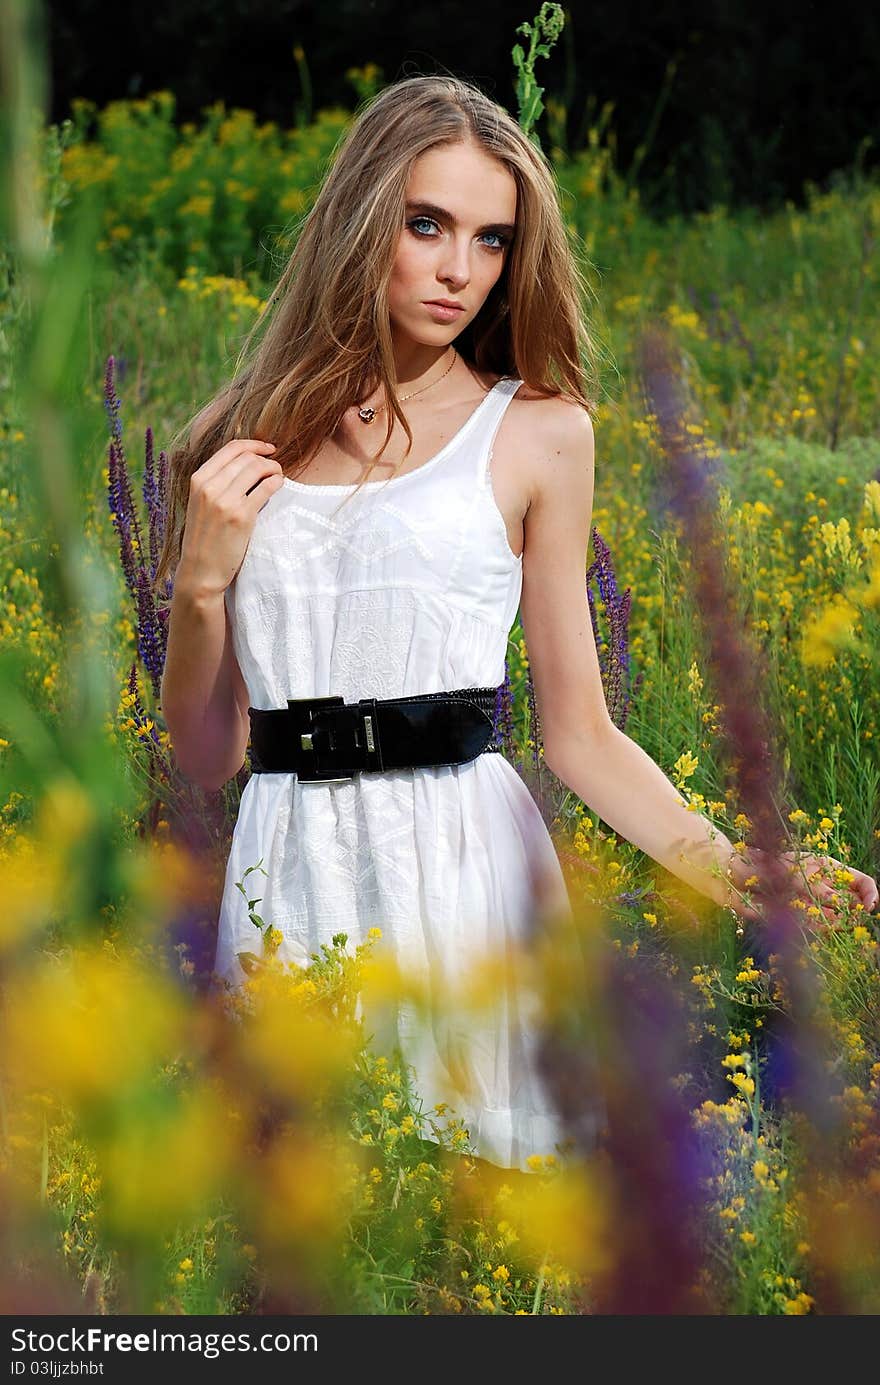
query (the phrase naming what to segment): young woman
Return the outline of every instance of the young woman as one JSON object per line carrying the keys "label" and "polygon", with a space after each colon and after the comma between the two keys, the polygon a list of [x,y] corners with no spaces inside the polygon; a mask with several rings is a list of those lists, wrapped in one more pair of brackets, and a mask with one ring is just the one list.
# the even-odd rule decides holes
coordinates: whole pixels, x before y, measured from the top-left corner
{"label": "young woman", "polygon": [[[245,347],[233,381],[195,420],[172,461],[171,514],[157,584],[176,567],[162,701],[178,764],[206,789],[216,789],[241,769],[250,738],[254,771],[243,790],[221,905],[216,970],[233,985],[245,978],[237,953],[254,950],[254,930],[237,884],[248,866],[263,862],[261,916],[283,933],[279,957],[302,963],[341,930],[357,943],[375,926],[401,963],[447,997],[482,956],[505,957],[525,940],[536,916],[569,907],[561,869],[539,810],[513,766],[489,744],[495,691],[502,684],[509,631],[519,610],[528,649],[547,765],[612,828],[711,899],[735,905],[745,865],[710,822],[692,813],[660,768],[608,718],[586,599],[585,568],[593,498],[592,347],[582,320],[583,281],[570,249],[550,167],[508,112],[465,81],[426,75],[390,85],[361,111],[342,142],[261,322]],[[551,1152],[561,1132],[537,1071],[535,1029],[525,998],[510,989],[483,1020],[444,1005],[426,1023],[402,1004],[396,1032],[427,1109],[445,1099],[463,1116],[478,1155],[500,1166],[525,1168],[529,1154]],[[876,882],[856,871],[852,888],[870,909],[877,900]]]}

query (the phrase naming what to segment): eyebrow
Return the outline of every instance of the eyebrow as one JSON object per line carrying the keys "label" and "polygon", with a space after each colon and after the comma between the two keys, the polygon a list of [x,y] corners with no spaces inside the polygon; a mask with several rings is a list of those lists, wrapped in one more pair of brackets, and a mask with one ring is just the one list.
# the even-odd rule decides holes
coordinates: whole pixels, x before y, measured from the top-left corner
{"label": "eyebrow", "polygon": [[[450,212],[432,203],[422,200],[417,201],[407,201],[406,206],[406,212],[416,211],[424,213],[443,221],[454,227],[458,225],[456,217]],[[515,227],[512,223],[498,222],[484,225],[478,229],[480,233],[488,231],[514,233]]]}

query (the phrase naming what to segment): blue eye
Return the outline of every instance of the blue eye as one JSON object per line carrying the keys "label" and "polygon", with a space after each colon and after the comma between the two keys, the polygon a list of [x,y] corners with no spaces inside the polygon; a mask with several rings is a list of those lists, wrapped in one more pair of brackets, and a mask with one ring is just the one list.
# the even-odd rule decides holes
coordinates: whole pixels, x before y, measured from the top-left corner
{"label": "blue eye", "polygon": [[[437,223],[427,216],[421,216],[413,219],[407,224],[413,229],[421,223],[426,223],[430,225],[437,226]],[[420,236],[422,236],[423,232],[415,232]]]}
{"label": "blue eye", "polygon": [[[422,224],[432,226],[439,230],[438,224],[433,218],[426,216],[419,216],[411,219],[408,223],[409,228],[413,230],[415,234],[421,238],[432,238],[427,234],[415,228]],[[485,247],[493,251],[502,251],[509,243],[509,238],[500,233],[489,231],[482,234],[493,238],[499,243]]]}

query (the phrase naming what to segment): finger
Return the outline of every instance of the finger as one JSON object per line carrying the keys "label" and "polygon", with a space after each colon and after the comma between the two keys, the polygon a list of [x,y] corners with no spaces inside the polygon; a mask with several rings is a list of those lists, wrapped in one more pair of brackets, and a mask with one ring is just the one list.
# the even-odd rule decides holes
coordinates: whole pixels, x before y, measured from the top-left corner
{"label": "finger", "polygon": [[820,881],[813,880],[807,889],[799,889],[796,893],[796,897],[810,904],[824,904],[834,899],[834,891]]}
{"label": "finger", "polygon": [[210,480],[225,469],[227,465],[245,452],[250,451],[269,457],[275,449],[275,444],[267,441],[246,438],[230,440],[193,472],[193,476],[197,475],[203,480]]}
{"label": "finger", "polygon": [[805,872],[808,878],[812,880],[818,876],[822,878],[823,872],[829,872],[833,867],[833,863],[826,859],[820,859],[812,858],[805,866]]}
{"label": "finger", "polygon": [[850,870],[850,874],[851,878],[846,882],[846,889],[849,894],[854,896],[864,905],[870,896],[870,879],[861,872]]}
{"label": "finger", "polygon": [[[252,455],[247,454],[231,461],[214,482],[224,499],[231,500],[247,499],[259,490],[265,481],[281,478],[283,474],[280,464],[274,456],[259,453]],[[259,500],[263,503],[266,497],[266,491],[260,491]]]}
{"label": "finger", "polygon": [[284,480],[283,472],[279,469],[265,475],[257,475],[256,479],[248,482],[244,497],[245,500],[256,499],[258,512],[263,506],[269,497],[282,487]]}
{"label": "finger", "polygon": [[[237,508],[241,500],[249,498],[266,480],[283,476],[281,465],[271,453],[259,452],[254,453],[248,450],[229,461],[208,483],[212,495],[232,504]],[[267,491],[261,491],[260,496],[261,503],[265,501]]]}

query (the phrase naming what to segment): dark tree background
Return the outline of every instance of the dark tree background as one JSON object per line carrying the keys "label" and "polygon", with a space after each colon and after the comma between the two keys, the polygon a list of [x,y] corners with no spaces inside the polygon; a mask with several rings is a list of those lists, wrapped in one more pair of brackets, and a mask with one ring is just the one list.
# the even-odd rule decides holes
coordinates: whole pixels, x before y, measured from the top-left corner
{"label": "dark tree background", "polygon": [[[651,127],[669,61],[676,70],[638,177],[644,200],[657,213],[706,208],[716,201],[773,208],[785,197],[800,200],[806,178],[822,184],[837,170],[851,168],[858,157],[865,168],[877,167],[880,8],[863,0],[840,0],[834,5],[788,0],[672,0],[657,6],[630,0],[572,0],[563,37],[548,61],[539,61],[538,81],[568,108],[567,145],[577,149],[587,125],[606,101],[613,101],[618,167],[626,170]],[[431,0],[416,4],[395,0],[163,0],[108,9],[105,0],[50,0],[48,11],[53,90],[52,120],[68,115],[72,97],[89,97],[98,104],[167,87],[177,96],[178,120],[198,120],[202,107],[219,99],[285,125],[293,123],[304,96],[293,55],[294,43],[303,47],[311,79],[313,108],[357,101],[345,69],[372,61],[382,68],[385,80],[445,69],[473,79],[515,113],[510,53],[518,23],[534,18],[540,0]]]}

